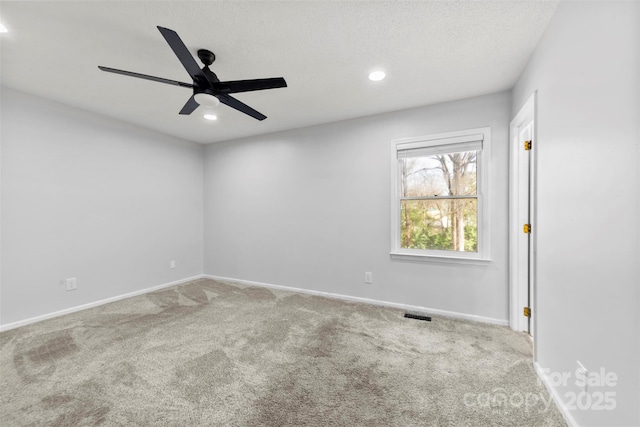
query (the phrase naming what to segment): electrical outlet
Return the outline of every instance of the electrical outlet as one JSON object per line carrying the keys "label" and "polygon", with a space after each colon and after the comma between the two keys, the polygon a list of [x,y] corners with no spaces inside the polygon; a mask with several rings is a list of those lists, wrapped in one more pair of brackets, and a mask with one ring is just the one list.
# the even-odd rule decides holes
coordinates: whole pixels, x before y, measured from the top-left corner
{"label": "electrical outlet", "polygon": [[69,291],[77,289],[77,280],[74,276],[74,278],[67,278],[65,281],[65,286],[67,291]]}
{"label": "electrical outlet", "polygon": [[588,371],[583,364],[579,361],[577,361],[577,367],[575,372],[576,378],[576,384],[580,387],[582,391],[586,392],[587,390],[587,383],[588,375],[589,375]]}
{"label": "electrical outlet", "polygon": [[176,263],[175,260],[171,260],[170,263],[170,268],[173,269],[176,267]]}
{"label": "electrical outlet", "polygon": [[372,272],[365,272],[364,278],[364,282],[367,284],[372,284],[373,282],[373,277]]}

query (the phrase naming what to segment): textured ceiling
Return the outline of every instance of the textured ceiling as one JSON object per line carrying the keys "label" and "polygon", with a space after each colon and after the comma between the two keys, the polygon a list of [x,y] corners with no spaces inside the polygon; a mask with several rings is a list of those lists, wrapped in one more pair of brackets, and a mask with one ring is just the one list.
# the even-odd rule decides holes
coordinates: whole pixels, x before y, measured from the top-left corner
{"label": "textured ceiling", "polygon": [[[474,96],[509,89],[514,84],[556,8],[556,2],[498,1],[327,2],[311,1],[276,2],[204,1],[91,1],[1,2],[0,19],[10,32],[0,36],[1,81],[3,85],[196,142],[207,143],[328,122]],[[159,25],[175,30],[193,54],[202,47],[212,50],[218,58],[211,68],[223,81],[284,76],[289,88],[237,94],[236,97],[269,117],[261,122],[223,105],[216,108],[219,121],[205,121],[199,108],[190,117],[177,114],[191,94],[189,89],[101,72],[96,66],[102,65],[191,83],[189,77],[155,26]],[[368,73],[376,67],[386,70],[387,78],[379,83],[367,80]]]}

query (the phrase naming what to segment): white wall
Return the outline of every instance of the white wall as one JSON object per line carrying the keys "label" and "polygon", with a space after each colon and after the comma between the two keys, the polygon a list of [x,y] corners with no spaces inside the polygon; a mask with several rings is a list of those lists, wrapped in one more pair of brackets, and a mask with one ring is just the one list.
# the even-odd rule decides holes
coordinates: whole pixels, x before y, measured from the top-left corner
{"label": "white wall", "polygon": [[[2,217],[1,325],[5,325],[196,275],[202,272],[202,146],[129,125],[3,87],[1,92],[2,122],[1,196]],[[69,277],[77,277],[78,290],[67,292],[59,281]],[[177,260],[176,269],[169,269],[169,260]]]}
{"label": "white wall", "polygon": [[[619,385],[613,389],[617,394],[617,409],[613,411],[574,411],[573,416],[580,425],[625,426],[640,426],[640,321],[638,315],[640,304],[640,228],[639,188],[640,102],[640,2],[570,3],[561,5],[513,91],[513,117],[533,91],[538,91],[536,151],[538,158],[538,222],[534,227],[538,248],[537,271],[537,357],[540,365],[554,372],[574,372],[577,359],[594,372],[602,367],[620,377]],[[571,379],[568,387],[558,387],[560,393],[579,391]]]}
{"label": "white wall", "polygon": [[[507,234],[508,128],[510,109],[510,93],[504,92],[470,99],[209,145],[205,149],[205,273],[213,275],[433,308],[506,321],[508,317],[507,260]],[[455,265],[429,262],[390,261],[390,145],[392,139],[474,128],[491,126],[493,134],[491,182],[492,226],[492,262],[487,265]],[[373,272],[374,285],[363,284],[365,270]]]}

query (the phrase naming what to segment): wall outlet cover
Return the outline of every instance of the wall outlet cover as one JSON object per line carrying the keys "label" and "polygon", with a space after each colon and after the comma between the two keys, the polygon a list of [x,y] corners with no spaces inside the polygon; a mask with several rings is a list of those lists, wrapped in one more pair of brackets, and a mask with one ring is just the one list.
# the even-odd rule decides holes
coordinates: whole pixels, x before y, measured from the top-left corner
{"label": "wall outlet cover", "polygon": [[66,290],[69,291],[77,289],[77,278],[73,277],[75,278],[67,278],[65,281]]}

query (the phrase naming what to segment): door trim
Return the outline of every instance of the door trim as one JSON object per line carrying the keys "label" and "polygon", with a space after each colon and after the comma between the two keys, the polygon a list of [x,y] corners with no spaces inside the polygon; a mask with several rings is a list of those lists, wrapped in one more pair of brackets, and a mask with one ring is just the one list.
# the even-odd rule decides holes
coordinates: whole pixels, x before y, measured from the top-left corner
{"label": "door trim", "polygon": [[[512,329],[518,331],[527,331],[527,319],[523,314],[524,301],[527,301],[527,283],[521,283],[520,272],[526,265],[519,253],[518,239],[523,232],[518,210],[518,192],[520,187],[518,153],[523,150],[522,141],[519,141],[519,130],[522,124],[533,119],[533,134],[535,139],[537,134],[536,99],[537,94],[534,92],[525,103],[510,123],[509,150],[510,155],[509,180],[510,184],[509,193],[509,309],[509,324]],[[528,306],[532,309],[531,325],[530,331],[535,342],[537,312],[535,308],[535,237],[537,233],[535,195],[536,165],[534,152],[537,148],[537,140],[534,139],[530,162],[531,173],[530,178],[530,220],[532,227],[530,250],[531,259],[530,263],[531,299]]]}

